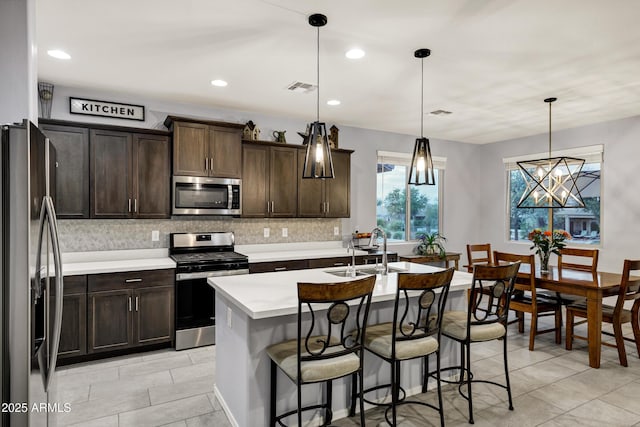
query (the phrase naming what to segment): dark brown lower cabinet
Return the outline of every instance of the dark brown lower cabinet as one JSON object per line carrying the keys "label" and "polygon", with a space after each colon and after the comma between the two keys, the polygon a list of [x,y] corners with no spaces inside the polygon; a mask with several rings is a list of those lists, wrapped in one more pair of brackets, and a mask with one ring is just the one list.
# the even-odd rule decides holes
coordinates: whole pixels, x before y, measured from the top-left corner
{"label": "dark brown lower cabinet", "polygon": [[175,269],[165,270],[157,270],[89,275],[88,282],[88,353],[103,352],[174,341],[174,287]]}
{"label": "dark brown lower cabinet", "polygon": [[[87,352],[86,340],[87,336],[87,321],[86,317],[87,297],[87,279],[85,274],[78,276],[64,276],[64,283],[63,308],[62,326],[58,354],[60,359],[85,355]],[[55,288],[52,286],[52,303],[55,299]]]}

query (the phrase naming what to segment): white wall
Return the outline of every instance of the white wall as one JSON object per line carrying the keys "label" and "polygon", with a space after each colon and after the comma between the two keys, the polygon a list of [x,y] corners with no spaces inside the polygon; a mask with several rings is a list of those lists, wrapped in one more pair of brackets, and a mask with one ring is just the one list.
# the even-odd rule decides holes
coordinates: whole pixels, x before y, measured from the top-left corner
{"label": "white wall", "polygon": [[[640,259],[640,162],[640,116],[565,130],[552,133],[553,150],[559,149],[588,146],[598,144],[604,144],[604,156],[601,186],[602,201],[601,222],[601,237],[599,269],[609,271],[621,271],[624,258]],[[506,178],[502,158],[546,151],[548,142],[548,134],[535,136],[499,142],[482,146],[478,154],[478,160],[483,166],[483,185],[480,191],[482,198],[477,208],[483,213],[481,217],[479,240],[491,242],[495,249],[529,254],[529,246],[528,242],[516,243],[507,242],[506,227]]]}

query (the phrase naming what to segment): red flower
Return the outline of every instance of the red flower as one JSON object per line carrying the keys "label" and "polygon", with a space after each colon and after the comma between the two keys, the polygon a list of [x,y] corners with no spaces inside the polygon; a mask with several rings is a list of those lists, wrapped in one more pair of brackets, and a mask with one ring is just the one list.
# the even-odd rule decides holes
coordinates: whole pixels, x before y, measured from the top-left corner
{"label": "red flower", "polygon": [[551,231],[547,230],[545,232],[544,230],[544,235],[548,237],[552,235]]}

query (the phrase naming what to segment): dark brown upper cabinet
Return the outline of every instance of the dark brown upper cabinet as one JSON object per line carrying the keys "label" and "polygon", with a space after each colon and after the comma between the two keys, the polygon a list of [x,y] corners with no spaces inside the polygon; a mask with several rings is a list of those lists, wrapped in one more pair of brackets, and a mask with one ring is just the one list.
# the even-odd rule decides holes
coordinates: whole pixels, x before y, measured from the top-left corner
{"label": "dark brown upper cabinet", "polygon": [[173,155],[173,175],[213,177],[242,178],[242,153],[241,142],[243,125],[230,123],[205,121],[200,121],[170,116],[165,121],[165,125],[173,131],[174,150]]}
{"label": "dark brown upper cabinet", "polygon": [[296,147],[292,147],[280,144],[276,145],[264,143],[243,142],[242,157],[242,217],[297,217],[297,178],[298,172]]}
{"label": "dark brown upper cabinet", "polygon": [[143,134],[97,129],[92,129],[90,135],[90,192],[91,196],[90,207],[91,218],[168,218],[170,214],[170,149],[168,136],[161,135]]}
{"label": "dark brown upper cabinet", "polygon": [[50,140],[56,152],[55,165],[55,177],[56,213],[59,218],[70,219],[90,218],[89,200],[89,129],[85,127],[77,127],[48,124],[41,124],[40,128]]}
{"label": "dark brown upper cabinet", "polygon": [[[298,175],[298,217],[316,217],[345,218],[350,216],[350,157],[352,150],[332,150],[332,157],[334,168],[334,179],[303,179],[301,171]],[[304,166],[305,149],[298,149],[298,165],[300,172]]]}

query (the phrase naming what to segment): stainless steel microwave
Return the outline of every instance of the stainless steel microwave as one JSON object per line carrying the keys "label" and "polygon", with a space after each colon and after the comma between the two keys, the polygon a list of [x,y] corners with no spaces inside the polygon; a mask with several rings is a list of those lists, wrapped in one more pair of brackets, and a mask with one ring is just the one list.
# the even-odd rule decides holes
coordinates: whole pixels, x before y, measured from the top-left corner
{"label": "stainless steel microwave", "polygon": [[173,204],[172,215],[232,215],[237,216],[241,215],[241,179],[213,178],[185,176],[173,176]]}

